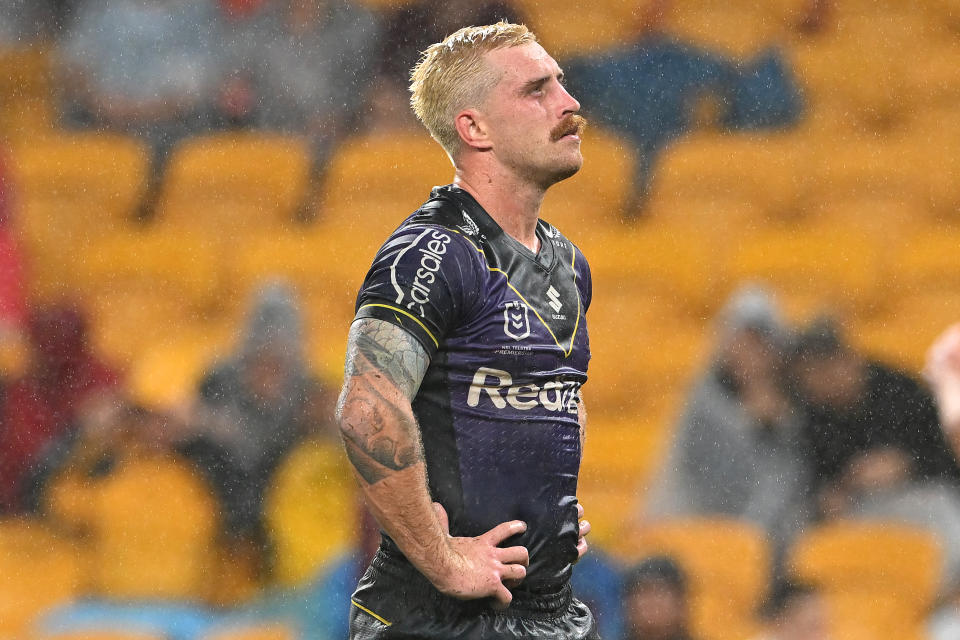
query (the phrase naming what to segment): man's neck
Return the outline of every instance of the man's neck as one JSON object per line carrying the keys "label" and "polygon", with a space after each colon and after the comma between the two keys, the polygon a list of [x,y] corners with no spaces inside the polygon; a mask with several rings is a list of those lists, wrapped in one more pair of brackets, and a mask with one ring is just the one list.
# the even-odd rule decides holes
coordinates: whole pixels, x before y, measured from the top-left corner
{"label": "man's neck", "polygon": [[536,235],[536,228],[544,193],[543,189],[504,171],[494,171],[470,172],[458,168],[453,183],[471,194],[484,209],[500,226],[504,231],[534,253],[539,252],[540,242]]}

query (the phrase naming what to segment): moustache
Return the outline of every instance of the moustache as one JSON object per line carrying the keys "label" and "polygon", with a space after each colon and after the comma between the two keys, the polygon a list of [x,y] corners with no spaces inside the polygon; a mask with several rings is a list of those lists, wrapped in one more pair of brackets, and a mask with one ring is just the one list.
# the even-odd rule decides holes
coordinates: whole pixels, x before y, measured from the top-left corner
{"label": "moustache", "polygon": [[554,142],[558,141],[563,137],[567,135],[574,134],[580,136],[586,128],[587,121],[584,117],[577,114],[570,114],[563,119],[558,125],[551,130],[550,135],[550,139]]}

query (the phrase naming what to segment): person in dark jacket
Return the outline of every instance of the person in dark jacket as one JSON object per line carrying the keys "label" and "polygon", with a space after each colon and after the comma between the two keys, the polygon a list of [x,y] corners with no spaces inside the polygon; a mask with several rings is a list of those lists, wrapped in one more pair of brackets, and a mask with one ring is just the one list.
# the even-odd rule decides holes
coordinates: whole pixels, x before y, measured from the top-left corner
{"label": "person in dark jacket", "polygon": [[624,640],[693,640],[688,628],[687,579],[685,573],[672,558],[665,556],[651,556],[629,570],[624,577],[623,596],[625,627]]}

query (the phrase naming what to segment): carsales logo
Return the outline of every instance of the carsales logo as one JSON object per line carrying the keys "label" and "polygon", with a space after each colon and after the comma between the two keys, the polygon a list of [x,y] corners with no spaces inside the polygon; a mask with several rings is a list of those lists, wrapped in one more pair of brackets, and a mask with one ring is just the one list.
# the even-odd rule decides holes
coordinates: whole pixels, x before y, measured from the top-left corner
{"label": "carsales logo", "polygon": [[578,412],[578,398],[580,384],[574,381],[558,378],[545,382],[542,386],[533,383],[523,384],[514,384],[512,375],[506,371],[481,366],[476,372],[468,391],[467,404],[471,407],[477,407],[485,396],[498,409],[504,409],[509,405],[515,409],[525,411],[541,406],[550,411],[564,411],[574,414]]}
{"label": "carsales logo", "polygon": [[397,294],[396,303],[402,305],[406,294],[397,279],[397,266],[408,251],[416,247],[419,260],[414,273],[414,279],[409,289],[410,301],[404,305],[406,309],[416,311],[421,317],[425,317],[424,305],[428,303],[432,285],[436,280],[436,275],[439,270],[451,239],[449,235],[437,230],[428,229],[423,232],[409,245],[399,252],[391,266],[391,281]]}

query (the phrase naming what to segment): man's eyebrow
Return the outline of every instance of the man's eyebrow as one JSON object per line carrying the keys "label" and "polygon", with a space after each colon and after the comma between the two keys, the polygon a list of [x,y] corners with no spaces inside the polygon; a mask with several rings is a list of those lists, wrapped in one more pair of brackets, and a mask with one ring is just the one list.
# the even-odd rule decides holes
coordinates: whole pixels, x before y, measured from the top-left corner
{"label": "man's eyebrow", "polygon": [[522,94],[523,93],[537,88],[542,85],[549,80],[551,76],[548,75],[529,80],[523,84],[520,90]]}
{"label": "man's eyebrow", "polygon": [[537,89],[553,77],[556,77],[558,81],[562,83],[565,77],[563,71],[559,70],[554,76],[548,75],[529,80],[523,84],[520,90],[521,94],[531,90]]}

